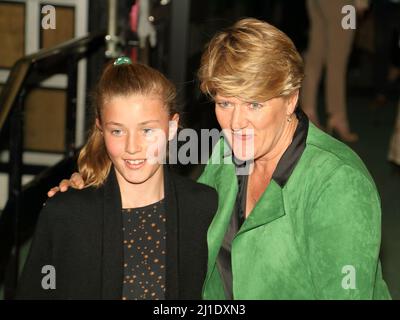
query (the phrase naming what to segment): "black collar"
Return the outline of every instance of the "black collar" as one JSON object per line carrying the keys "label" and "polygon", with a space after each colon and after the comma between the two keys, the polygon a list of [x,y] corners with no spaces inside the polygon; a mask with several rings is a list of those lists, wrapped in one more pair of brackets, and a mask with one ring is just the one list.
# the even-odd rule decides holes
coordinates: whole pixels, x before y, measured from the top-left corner
{"label": "black collar", "polygon": [[277,166],[273,174],[272,179],[282,188],[283,188],[291,175],[304,150],[306,146],[306,141],[308,133],[309,121],[305,113],[298,107],[295,112],[295,113],[299,121],[291,143],[284,153],[279,161]]}

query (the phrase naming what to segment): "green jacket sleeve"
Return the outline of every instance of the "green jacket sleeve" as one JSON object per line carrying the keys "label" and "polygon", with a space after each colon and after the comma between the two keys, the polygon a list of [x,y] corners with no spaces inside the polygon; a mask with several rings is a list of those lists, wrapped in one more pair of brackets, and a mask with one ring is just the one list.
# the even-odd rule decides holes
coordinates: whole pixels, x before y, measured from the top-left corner
{"label": "green jacket sleeve", "polygon": [[379,259],[381,232],[381,212],[379,196],[371,179],[363,173],[347,165],[343,165],[334,171],[324,183],[322,188],[315,194],[307,212],[308,220],[307,242],[311,277],[319,299],[373,299],[377,279],[382,281],[380,276]]}

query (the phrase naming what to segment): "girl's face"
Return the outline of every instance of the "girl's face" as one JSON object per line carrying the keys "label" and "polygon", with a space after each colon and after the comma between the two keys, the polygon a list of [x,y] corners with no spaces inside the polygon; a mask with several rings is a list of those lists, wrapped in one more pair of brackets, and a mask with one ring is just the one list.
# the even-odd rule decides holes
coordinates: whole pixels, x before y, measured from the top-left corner
{"label": "girl's face", "polygon": [[117,96],[110,99],[103,107],[101,118],[102,122],[97,118],[96,123],[103,134],[106,148],[109,156],[116,170],[118,182],[125,184],[140,184],[145,182],[154,177],[159,177],[162,173],[161,167],[166,151],[167,141],[172,139],[175,135],[177,126],[170,126],[169,121],[174,121],[178,122],[179,118],[177,113],[171,119],[162,100],[157,97],[137,95],[129,96]]}

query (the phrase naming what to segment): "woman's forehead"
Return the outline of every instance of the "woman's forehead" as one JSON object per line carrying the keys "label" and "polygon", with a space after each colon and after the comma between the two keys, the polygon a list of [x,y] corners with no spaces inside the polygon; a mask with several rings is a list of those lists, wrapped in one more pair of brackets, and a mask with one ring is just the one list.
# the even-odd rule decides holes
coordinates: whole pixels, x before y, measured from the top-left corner
{"label": "woman's forehead", "polygon": [[222,94],[216,94],[215,97],[215,99],[233,100],[238,99],[236,100],[240,100],[236,97],[230,96]]}
{"label": "woman's forehead", "polygon": [[251,102],[255,102],[259,101],[260,103],[259,99],[250,99],[246,97],[236,97],[219,94],[218,93],[215,97],[216,102],[217,101],[222,100],[231,102],[236,103]]}

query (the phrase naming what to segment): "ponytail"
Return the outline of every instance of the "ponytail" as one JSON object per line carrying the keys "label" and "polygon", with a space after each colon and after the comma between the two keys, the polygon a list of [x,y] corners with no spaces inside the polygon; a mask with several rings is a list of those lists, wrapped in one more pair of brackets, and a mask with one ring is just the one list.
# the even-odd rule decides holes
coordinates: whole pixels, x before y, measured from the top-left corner
{"label": "ponytail", "polygon": [[91,133],[87,142],[80,152],[78,159],[78,164],[79,172],[85,182],[85,187],[93,186],[98,187],[102,185],[106,179],[110,171],[112,162],[109,158],[105,147],[104,140],[102,133],[98,127],[94,123]]}

